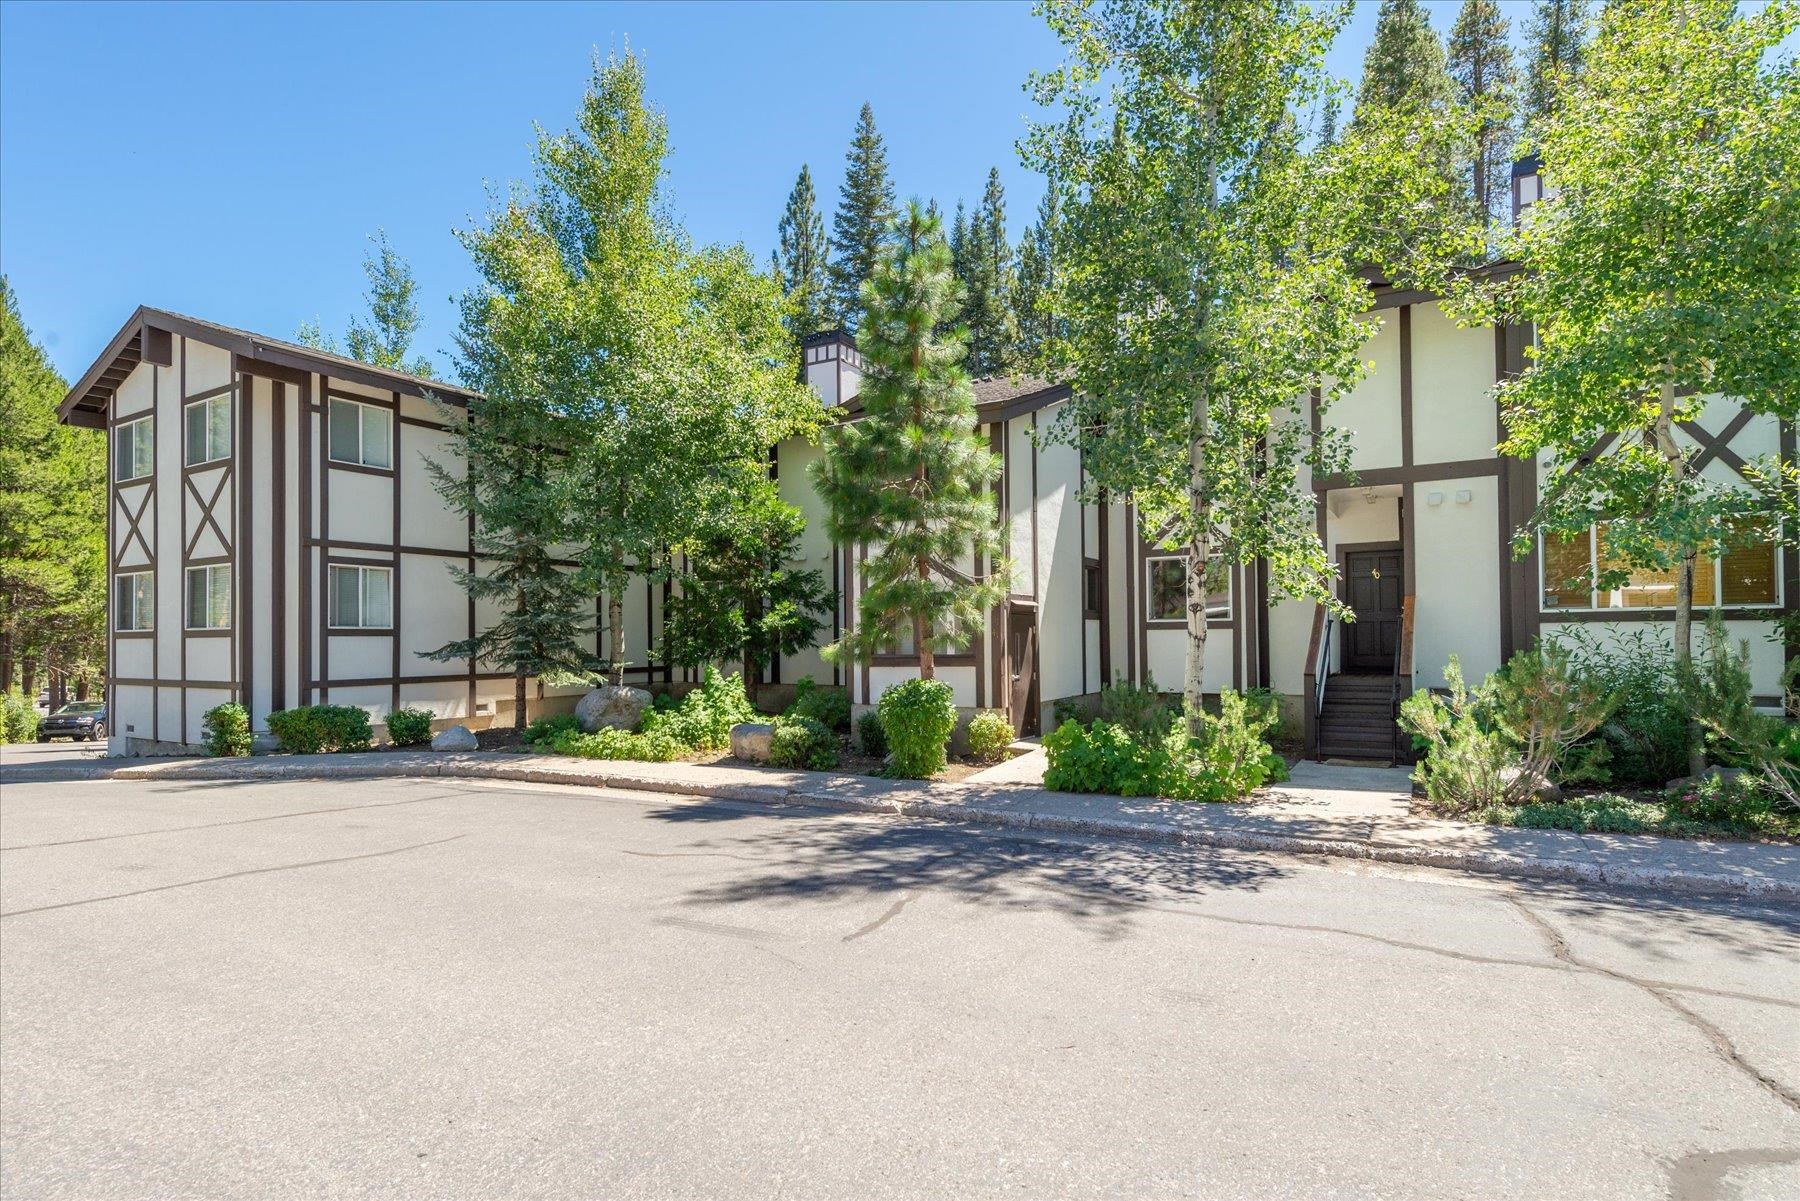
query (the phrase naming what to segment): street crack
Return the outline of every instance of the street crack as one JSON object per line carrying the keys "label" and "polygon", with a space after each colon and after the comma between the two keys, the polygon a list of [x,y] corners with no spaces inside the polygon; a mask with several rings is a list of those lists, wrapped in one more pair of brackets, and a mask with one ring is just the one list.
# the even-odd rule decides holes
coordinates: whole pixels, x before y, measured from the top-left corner
{"label": "street crack", "polygon": [[872,933],[879,929],[901,913],[905,908],[918,899],[919,893],[909,893],[896,901],[874,921],[843,937],[842,942],[854,941]]}
{"label": "street crack", "polygon": [[1567,941],[1551,923],[1512,893],[1504,896],[1526,920],[1544,937],[1554,958],[1574,969],[1612,979],[1639,989],[1659,1002],[1701,1033],[1724,1061],[1795,1112],[1800,1114],[1800,1092],[1749,1062],[1721,1028],[1684,1004],[1672,995],[1668,987],[1583,959],[1575,954]]}
{"label": "street crack", "polygon": [[2,919],[146,895],[199,885],[246,877],[390,856],[456,841],[466,836],[459,834],[450,837],[374,852],[243,870],[217,876],[173,883],[129,892],[82,899],[0,913]]}

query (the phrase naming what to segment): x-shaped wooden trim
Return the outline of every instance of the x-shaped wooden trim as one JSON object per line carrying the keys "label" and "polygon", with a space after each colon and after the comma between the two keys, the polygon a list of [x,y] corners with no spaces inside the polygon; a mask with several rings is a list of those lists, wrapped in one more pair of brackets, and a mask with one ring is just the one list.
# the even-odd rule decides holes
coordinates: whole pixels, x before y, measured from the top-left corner
{"label": "x-shaped wooden trim", "polygon": [[1747,465],[1743,459],[1729,448],[1730,441],[1749,424],[1753,414],[1748,408],[1742,408],[1715,438],[1695,422],[1682,422],[1679,427],[1701,446],[1701,452],[1692,462],[1691,469],[1696,475],[1716,457],[1741,476]]}
{"label": "x-shaped wooden trim", "polygon": [[141,530],[141,521],[154,494],[154,483],[146,485],[135,515],[130,509],[124,496],[115,490],[114,500],[125,519],[126,529],[122,544],[117,548],[113,560],[115,570],[120,567],[134,537],[143,550],[147,564],[154,565],[154,555]]}
{"label": "x-shaped wooden trim", "polygon": [[184,549],[184,558],[191,558],[196,547],[207,526],[211,526],[218,537],[222,554],[231,555],[232,545],[214,516],[213,507],[223,493],[231,477],[231,470],[227,466],[221,472],[210,499],[203,499],[191,476],[183,476],[184,488],[200,505],[201,521]]}

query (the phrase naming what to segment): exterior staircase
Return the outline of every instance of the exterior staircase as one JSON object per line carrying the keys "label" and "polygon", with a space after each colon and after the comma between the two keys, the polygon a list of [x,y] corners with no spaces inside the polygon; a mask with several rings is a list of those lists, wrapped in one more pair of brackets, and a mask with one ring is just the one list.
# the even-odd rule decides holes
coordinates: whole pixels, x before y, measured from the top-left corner
{"label": "exterior staircase", "polygon": [[1411,694],[1414,684],[1413,647],[1415,597],[1404,596],[1393,669],[1388,672],[1333,672],[1333,641],[1337,623],[1323,604],[1316,606],[1310,643],[1307,651],[1303,700],[1306,757],[1317,760],[1346,759],[1380,760],[1392,764],[1411,760],[1411,743],[1398,726],[1397,711],[1400,700]]}
{"label": "exterior staircase", "polygon": [[1401,733],[1395,722],[1393,710],[1393,677],[1387,673],[1340,673],[1331,674],[1325,682],[1322,702],[1317,715],[1317,756],[1321,759],[1333,758],[1390,761],[1402,757]]}

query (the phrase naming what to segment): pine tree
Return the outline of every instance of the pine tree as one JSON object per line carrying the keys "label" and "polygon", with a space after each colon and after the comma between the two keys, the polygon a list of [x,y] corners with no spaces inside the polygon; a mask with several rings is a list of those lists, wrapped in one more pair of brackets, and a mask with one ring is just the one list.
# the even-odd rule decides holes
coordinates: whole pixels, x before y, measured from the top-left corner
{"label": "pine tree", "polygon": [[964,204],[959,199],[953,221],[949,228],[947,243],[949,250],[952,275],[962,290],[949,326],[961,325],[966,319],[966,302],[971,278],[970,249],[970,224]]}
{"label": "pine tree", "polygon": [[1418,0],[1382,0],[1373,39],[1365,55],[1363,80],[1355,103],[1359,118],[1370,104],[1393,110],[1415,110],[1441,107],[1452,95],[1452,83],[1447,73],[1444,47],[1430,25],[1429,18]]}
{"label": "pine tree", "polygon": [[1054,313],[1052,291],[1056,283],[1055,262],[1055,238],[1059,215],[1058,189],[1051,179],[1039,204],[1036,221],[1023,232],[1018,248],[1014,300],[1018,329],[1016,360],[1023,365],[1038,372],[1048,371],[1048,357],[1052,342],[1059,332]]}
{"label": "pine tree", "polygon": [[871,105],[864,103],[846,162],[846,172],[832,226],[830,279],[834,318],[846,328],[854,331],[861,320],[862,286],[874,273],[886,231],[895,214],[895,193],[888,175],[885,146],[875,126]]}
{"label": "pine tree", "polygon": [[1454,135],[1440,139],[1437,170],[1450,188],[1445,204],[1466,221],[1473,204],[1465,166],[1473,151],[1472,127],[1460,105],[1457,87],[1448,72],[1445,50],[1419,0],[1382,0],[1374,35],[1365,56],[1364,71],[1351,122],[1352,130],[1397,122],[1433,127]]}
{"label": "pine tree", "polygon": [[1338,92],[1334,90],[1328,93],[1321,104],[1316,143],[1317,149],[1328,149],[1335,145],[1339,136],[1339,129],[1341,102]]}
{"label": "pine tree", "polygon": [[5,276],[0,276],[0,455],[0,693],[10,688],[17,676],[24,676],[30,692],[37,663],[48,666],[57,680],[103,670],[105,660],[106,564],[106,438],[102,432],[59,425],[55,412],[68,387],[23,322],[15,294]]}
{"label": "pine tree", "polygon": [[1479,117],[1470,172],[1471,193],[1476,212],[1483,221],[1493,221],[1509,193],[1517,78],[1508,41],[1509,24],[1496,0],[1464,0],[1449,40],[1449,71],[1460,90],[1462,102]]}
{"label": "pine tree", "polygon": [[1004,196],[998,168],[991,168],[982,202],[970,222],[964,252],[966,266],[964,318],[968,331],[968,368],[977,378],[1004,374],[1013,363],[1013,349],[1017,341],[1017,317],[1013,310],[1014,282],[1011,245],[1006,234]]}
{"label": "pine tree", "polygon": [[[375,366],[429,378],[434,371],[431,362],[423,356],[407,357],[421,323],[416,300],[417,284],[409,264],[394,251],[384,230],[368,239],[376,245],[374,251],[365,255],[362,268],[371,285],[366,297],[370,316],[366,322],[352,316],[346,336],[348,356]],[[301,325],[296,338],[303,344],[337,354],[335,341],[324,333],[317,319]]]}
{"label": "pine tree", "polygon": [[1521,121],[1529,128],[1553,113],[1559,91],[1578,77],[1584,67],[1585,45],[1589,30],[1589,0],[1539,0],[1525,29],[1528,46],[1526,53],[1526,79]]}
{"label": "pine tree", "polygon": [[827,507],[827,529],[839,544],[868,544],[857,623],[827,654],[835,660],[867,661],[877,652],[910,639],[919,654],[921,678],[933,679],[935,651],[966,647],[982,628],[987,610],[1007,593],[1011,566],[1000,561],[991,574],[979,578],[956,569],[958,560],[996,558],[1003,552],[989,488],[1000,478],[1001,464],[977,435],[974,394],[962,365],[965,349],[958,337],[935,334],[954,302],[956,287],[942,230],[915,201],[897,222],[875,276],[864,292],[867,315],[857,345],[869,365],[860,393],[865,414],[858,420],[830,427],[811,477]]}
{"label": "pine tree", "polygon": [[820,571],[789,567],[803,557],[799,543],[806,523],[800,509],[781,500],[772,482],[765,478],[752,485],[742,503],[713,514],[677,548],[687,562],[666,605],[661,656],[664,661],[691,668],[731,661],[740,661],[747,691],[754,701],[763,669],[778,656],[793,654],[811,645],[835,605],[836,596]]}
{"label": "pine tree", "polygon": [[826,275],[829,249],[809,167],[803,164],[778,227],[779,246],[772,263],[789,309],[786,319],[790,332],[798,339],[832,326],[831,303]]}

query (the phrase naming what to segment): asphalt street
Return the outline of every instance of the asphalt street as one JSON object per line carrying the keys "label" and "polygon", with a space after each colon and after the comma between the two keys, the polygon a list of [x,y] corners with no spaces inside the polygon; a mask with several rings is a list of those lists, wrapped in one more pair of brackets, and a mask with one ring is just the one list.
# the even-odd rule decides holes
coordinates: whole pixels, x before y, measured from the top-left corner
{"label": "asphalt street", "polygon": [[136,783],[0,770],[0,1192],[9,1200],[175,1197],[720,1197],[1789,1198],[1800,1196],[1800,912],[1752,903],[1544,886],[1268,855],[1098,843],[881,818],[575,788],[449,781]]}

